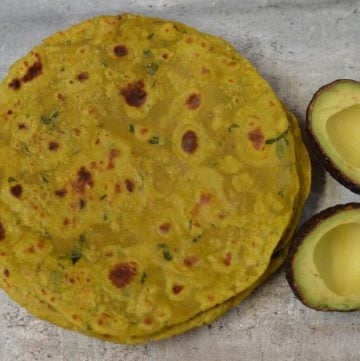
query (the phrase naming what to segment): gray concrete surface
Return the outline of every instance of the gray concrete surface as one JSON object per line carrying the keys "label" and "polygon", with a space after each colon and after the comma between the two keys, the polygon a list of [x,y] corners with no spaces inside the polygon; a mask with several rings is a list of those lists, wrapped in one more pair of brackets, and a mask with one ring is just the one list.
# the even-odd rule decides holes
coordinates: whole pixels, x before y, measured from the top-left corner
{"label": "gray concrete surface", "polygon": [[[90,16],[107,13],[132,12],[174,19],[188,23],[204,31],[219,35],[233,43],[241,53],[253,62],[303,124],[305,109],[314,91],[320,86],[337,78],[360,79],[360,1],[350,0],[339,1],[327,0],[257,0],[253,1],[189,0],[109,0],[105,1],[85,0],[0,0],[0,78],[4,77],[10,64],[46,36]],[[0,361],[116,361],[160,360],[179,361],[187,360],[206,361],[309,360],[360,361],[360,312],[346,314],[317,312],[306,308],[294,298],[285,280],[283,272],[279,273],[260,288],[242,304],[211,325],[197,329],[172,339],[143,346],[129,347],[104,342],[66,331],[34,318],[0,291]],[[314,161],[314,181],[312,193],[302,219],[308,218],[319,210],[335,204],[350,201],[359,201],[359,197],[338,184]]]}

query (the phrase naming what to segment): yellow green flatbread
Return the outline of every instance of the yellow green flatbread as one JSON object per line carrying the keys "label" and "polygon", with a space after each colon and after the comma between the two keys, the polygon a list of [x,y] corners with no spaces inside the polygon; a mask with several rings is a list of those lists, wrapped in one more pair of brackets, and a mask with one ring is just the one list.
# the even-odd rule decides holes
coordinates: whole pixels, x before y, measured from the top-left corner
{"label": "yellow green flatbread", "polygon": [[[11,67],[0,88],[0,153],[4,155],[0,170],[0,284],[11,296],[35,315],[64,327],[118,342],[133,343],[170,336],[212,320],[240,301],[282,262],[269,262],[281,239],[283,248],[296,224],[309,188],[308,176],[310,168],[296,125],[289,120],[286,112],[271,88],[260,76],[248,61],[244,59],[226,42],[179,23],[136,15],[95,17],[51,36]],[[275,259],[282,260],[286,253],[286,246]]]}

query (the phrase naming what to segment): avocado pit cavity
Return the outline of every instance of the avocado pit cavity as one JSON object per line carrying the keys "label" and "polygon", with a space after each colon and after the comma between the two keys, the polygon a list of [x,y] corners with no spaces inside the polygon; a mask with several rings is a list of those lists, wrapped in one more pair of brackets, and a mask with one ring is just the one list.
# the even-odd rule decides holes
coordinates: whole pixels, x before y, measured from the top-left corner
{"label": "avocado pit cavity", "polygon": [[332,229],[328,232],[324,234],[318,242],[314,250],[314,262],[321,278],[326,286],[333,292],[340,296],[360,295],[360,223],[355,223],[342,224]]}
{"label": "avocado pit cavity", "polygon": [[341,158],[353,167],[360,168],[360,104],[355,104],[336,113],[329,118],[326,125],[326,129],[331,143],[334,148],[339,154]]}

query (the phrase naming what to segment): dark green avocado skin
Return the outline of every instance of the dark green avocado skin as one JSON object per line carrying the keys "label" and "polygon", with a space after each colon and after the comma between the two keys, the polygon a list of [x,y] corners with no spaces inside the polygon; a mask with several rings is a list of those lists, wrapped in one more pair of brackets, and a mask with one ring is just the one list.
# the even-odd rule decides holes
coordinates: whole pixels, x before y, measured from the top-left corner
{"label": "dark green avocado skin", "polygon": [[354,83],[360,86],[360,82],[355,80],[347,79],[338,79],[322,87],[315,93],[310,102],[307,109],[306,114],[306,128],[311,148],[313,149],[318,159],[323,165],[325,168],[331,175],[334,178],[345,187],[355,193],[360,194],[360,184],[356,184],[356,181],[350,178],[333,164],[331,160],[327,155],[317,140],[317,138],[313,131],[311,124],[312,122],[312,113],[313,107],[317,99],[321,93],[331,88],[339,83]]}
{"label": "dark green avocado skin", "polygon": [[345,312],[356,311],[360,310],[360,307],[352,309],[344,310],[340,310],[331,308],[327,308],[319,307],[316,305],[308,303],[303,297],[297,285],[296,280],[294,276],[293,261],[297,251],[299,247],[305,240],[308,234],[314,230],[322,221],[336,214],[337,213],[349,210],[360,209],[360,203],[349,203],[345,204],[340,204],[326,209],[315,215],[303,224],[294,237],[287,260],[286,259],[285,268],[286,278],[292,290],[297,298],[306,306],[313,309],[320,311],[330,311]]}

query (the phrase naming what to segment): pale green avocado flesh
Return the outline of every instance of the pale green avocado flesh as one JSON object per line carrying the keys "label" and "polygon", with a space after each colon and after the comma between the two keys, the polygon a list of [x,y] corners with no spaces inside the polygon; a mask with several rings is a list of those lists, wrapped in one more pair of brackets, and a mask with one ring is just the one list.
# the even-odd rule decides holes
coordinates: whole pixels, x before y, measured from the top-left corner
{"label": "pale green avocado flesh", "polygon": [[308,127],[310,134],[320,151],[322,157],[325,158],[326,166],[333,176],[346,186],[349,186],[343,183],[353,183],[360,188],[360,82],[349,80],[339,80],[321,88],[315,95],[309,107],[308,114]]}
{"label": "pale green avocado flesh", "polygon": [[297,240],[298,245],[293,255],[290,269],[291,275],[291,285],[295,292],[305,304],[316,309],[325,310],[335,310],[344,311],[360,309],[360,209],[360,205],[353,204],[345,206],[341,205],[333,208],[334,212],[322,219],[324,211],[305,224],[304,237]]}
{"label": "pale green avocado flesh", "polygon": [[336,113],[329,118],[326,125],[327,134],[328,134],[331,146],[339,153],[340,157],[355,168],[360,168],[360,104],[355,104]]}

